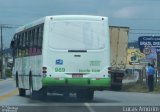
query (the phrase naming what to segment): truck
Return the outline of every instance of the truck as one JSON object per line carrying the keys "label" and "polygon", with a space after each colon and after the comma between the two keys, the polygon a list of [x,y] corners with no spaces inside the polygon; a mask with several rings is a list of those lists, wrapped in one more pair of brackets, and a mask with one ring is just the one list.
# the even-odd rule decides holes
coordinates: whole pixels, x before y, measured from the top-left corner
{"label": "truck", "polygon": [[111,76],[111,90],[121,90],[122,88],[122,81],[125,74],[126,68],[127,57],[128,41],[129,27],[114,26],[110,26],[109,28],[110,36],[110,44],[111,48],[110,52],[111,56],[111,66],[110,70]]}

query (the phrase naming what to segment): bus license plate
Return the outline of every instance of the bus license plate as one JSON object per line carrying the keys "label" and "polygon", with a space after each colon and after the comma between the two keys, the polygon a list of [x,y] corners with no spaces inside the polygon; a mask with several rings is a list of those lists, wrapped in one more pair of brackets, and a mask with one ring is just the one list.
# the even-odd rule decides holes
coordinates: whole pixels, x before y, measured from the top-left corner
{"label": "bus license plate", "polygon": [[72,78],[82,78],[83,76],[83,74],[72,74]]}

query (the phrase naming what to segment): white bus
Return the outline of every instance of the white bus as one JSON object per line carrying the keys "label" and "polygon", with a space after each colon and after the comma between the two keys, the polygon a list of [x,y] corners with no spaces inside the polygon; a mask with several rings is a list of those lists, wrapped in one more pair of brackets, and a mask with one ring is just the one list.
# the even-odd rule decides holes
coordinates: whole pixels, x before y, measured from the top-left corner
{"label": "white bus", "polygon": [[12,41],[11,45],[13,49],[14,60],[13,71],[13,75],[15,75],[16,83],[19,90],[19,95],[22,96],[26,94],[26,90],[30,90],[30,95],[32,97],[36,94],[47,95],[47,92],[54,92],[64,94],[72,93],[76,93],[77,99],[83,99],[92,100],[94,95],[94,90],[104,90],[111,85],[111,80],[109,72],[108,67],[110,67],[110,42],[109,35],[108,18],[99,16],[75,15],[60,15],[58,16],[48,16],[25,25],[17,29]]}

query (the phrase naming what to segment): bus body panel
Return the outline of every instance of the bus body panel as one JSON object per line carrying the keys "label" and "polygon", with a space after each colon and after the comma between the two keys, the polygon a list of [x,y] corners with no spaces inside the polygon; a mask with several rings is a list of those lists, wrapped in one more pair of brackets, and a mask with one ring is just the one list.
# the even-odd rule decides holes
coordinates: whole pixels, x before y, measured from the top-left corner
{"label": "bus body panel", "polygon": [[[109,87],[111,82],[110,77],[108,73],[108,67],[110,67],[110,42],[109,37],[108,18],[104,17],[96,16],[83,16],[49,16],[42,19],[37,22],[33,22],[33,24],[29,24],[25,27],[19,28],[16,33],[22,31],[26,28],[29,28],[29,26],[34,27],[34,23],[36,25],[40,24],[44,24],[43,35],[43,39],[42,54],[40,55],[31,56],[23,57],[19,57],[15,59],[14,74],[18,71],[19,83],[19,88],[29,89],[29,72],[32,71],[33,90],[39,90],[45,86],[59,86],[63,88],[67,86],[72,87],[77,87],[81,86],[86,87],[91,87],[96,90],[95,88]],[[83,50],[79,48],[83,47],[83,43],[78,41],[77,49],[72,48],[72,44],[75,43],[71,41],[71,45],[69,45],[70,49],[55,49],[52,45],[52,41],[50,39],[54,37],[56,33],[60,33],[60,30],[63,30],[62,35],[63,33],[64,37],[68,36],[69,34],[66,27],[61,28],[57,31],[54,31],[53,26],[54,25],[60,25],[58,24],[64,21],[67,26],[67,22],[71,23],[70,28],[72,30],[82,39],[84,39],[85,46]],[[95,33],[96,30],[96,25],[97,27],[97,32],[103,30],[103,36],[100,32],[100,38],[105,40],[98,41],[99,37],[97,33],[94,34],[94,41],[93,41],[87,37],[92,34],[86,33],[91,27]],[[47,66],[47,73],[45,74],[42,73],[42,68]],[[79,36],[78,31],[83,25],[85,30],[81,30],[79,33],[85,32]],[[58,43],[64,48],[65,42],[68,42],[68,40],[64,40],[63,42]],[[87,46],[85,39],[86,38],[90,45],[93,43],[95,44],[91,46]],[[97,26],[99,23],[104,26]],[[76,28],[71,26],[76,24]],[[88,25],[83,24],[85,21]],[[100,42],[96,45],[96,41]],[[77,25],[80,21],[80,26]],[[75,36],[70,36],[73,37],[75,40]],[[85,48],[90,48],[86,50]],[[74,24],[72,24],[72,20],[73,22]],[[106,44],[104,45],[100,43]],[[65,24],[60,24],[63,25]]]}
{"label": "bus body panel", "polygon": [[[55,24],[68,21],[67,22],[68,25],[70,21],[71,22],[77,20],[77,21],[81,22],[89,21],[97,23],[102,21],[102,17],[91,18],[83,17],[82,18],[78,17],[74,18],[70,17],[66,18],[54,18],[53,16],[53,20],[49,18],[46,19],[45,23],[46,27],[45,27],[48,32],[45,32],[44,36],[46,37],[44,41],[43,56],[43,66],[47,67],[47,77],[43,79],[43,85],[49,85],[51,84],[52,86],[56,85],[66,86],[65,82],[67,79],[68,83],[67,86],[82,86],[80,85],[87,86],[99,86],[108,87],[110,83],[110,78],[108,75],[108,67],[110,67],[110,43],[109,39],[107,18],[105,18],[105,22],[104,23],[105,27],[103,27],[105,30],[105,35],[104,39],[105,43],[105,48],[101,49],[90,50],[86,50],[86,52],[83,52],[83,50],[79,52],[74,52],[74,47],[73,49],[73,53],[71,49],[71,53],[68,49],[55,49],[53,48],[51,39],[56,35],[53,34],[58,34],[60,30],[62,30],[64,38],[66,34],[69,35],[68,30],[62,27],[62,28],[57,31],[58,32],[54,31],[53,32]],[[72,78],[77,74],[83,75],[83,78],[80,77]],[[70,25],[70,30],[71,28],[72,32],[77,31],[73,25],[73,29]],[[57,43],[63,46],[67,40],[62,41],[64,42]],[[82,36],[87,37],[86,33]],[[78,24],[74,23],[76,25],[77,30]],[[90,84],[88,84],[88,80],[90,80]],[[102,79],[100,80],[95,80],[97,79]],[[71,44],[73,44],[72,41]],[[78,37],[78,32],[77,35]],[[71,38],[74,36],[70,37]]]}
{"label": "bus body panel", "polygon": [[29,89],[29,74],[30,70],[32,72],[33,84],[33,89],[36,90],[40,90],[38,89],[42,88],[42,72],[41,74],[42,68],[41,70],[42,66],[42,55],[38,55],[40,56],[33,56],[20,58],[16,58],[15,61],[15,65],[16,65],[14,69],[15,69],[14,73],[15,75],[17,71],[18,75],[19,83],[19,88]]}

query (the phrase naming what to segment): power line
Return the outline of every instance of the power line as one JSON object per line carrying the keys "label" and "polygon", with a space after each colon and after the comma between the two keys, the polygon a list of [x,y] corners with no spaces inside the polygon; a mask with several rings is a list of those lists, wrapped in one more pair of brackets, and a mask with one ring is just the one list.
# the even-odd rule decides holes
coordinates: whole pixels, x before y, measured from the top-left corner
{"label": "power line", "polygon": [[12,24],[0,24],[0,26],[6,26],[15,27],[13,28],[22,26],[24,25]]}
{"label": "power line", "polygon": [[133,30],[138,31],[160,31],[160,29],[130,29],[131,32]]}
{"label": "power line", "polygon": [[137,35],[135,34],[144,35],[160,35],[160,33],[152,33],[140,32],[129,32],[129,34],[133,34]]}

